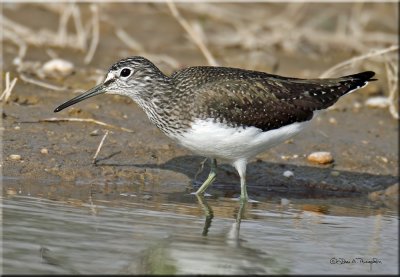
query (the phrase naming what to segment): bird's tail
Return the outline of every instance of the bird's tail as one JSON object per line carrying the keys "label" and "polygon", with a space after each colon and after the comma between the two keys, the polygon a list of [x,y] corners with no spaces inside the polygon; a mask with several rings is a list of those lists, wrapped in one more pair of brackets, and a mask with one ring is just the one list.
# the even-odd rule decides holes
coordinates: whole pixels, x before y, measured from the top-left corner
{"label": "bird's tail", "polygon": [[364,71],[366,72],[362,72],[355,74],[344,76],[339,78],[339,82],[346,86],[348,89],[345,94],[350,93],[356,90],[365,86],[371,81],[375,81],[378,79],[372,78],[375,74],[375,72],[371,71]]}

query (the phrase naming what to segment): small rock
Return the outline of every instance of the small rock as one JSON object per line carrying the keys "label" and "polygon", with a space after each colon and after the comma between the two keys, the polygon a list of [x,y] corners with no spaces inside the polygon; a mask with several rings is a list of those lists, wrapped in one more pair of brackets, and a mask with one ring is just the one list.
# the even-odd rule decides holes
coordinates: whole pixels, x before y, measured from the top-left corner
{"label": "small rock", "polygon": [[369,107],[376,108],[385,108],[389,106],[390,102],[388,97],[378,96],[376,97],[372,97],[367,100],[366,99],[365,105]]}
{"label": "small rock", "polygon": [[289,155],[281,155],[281,159],[285,160],[296,159],[300,156],[297,154],[295,154],[291,156]]}
{"label": "small rock", "polygon": [[136,197],[137,195],[136,194],[126,193],[120,193],[120,197],[121,196]]}
{"label": "small rock", "polygon": [[353,108],[356,109],[360,109],[362,106],[363,105],[359,102],[357,101],[353,103]]}
{"label": "small rock", "polygon": [[43,154],[48,154],[48,149],[47,148],[43,148],[39,151]]}
{"label": "small rock", "polygon": [[145,200],[149,200],[153,197],[150,195],[145,195],[141,197],[143,198],[141,199]]}
{"label": "small rock", "polygon": [[100,130],[96,129],[90,133],[90,136],[99,136],[100,134],[99,135],[99,131]]}
{"label": "small rock", "polygon": [[290,200],[286,199],[287,198],[282,198],[281,200],[281,204],[282,206],[286,206],[290,204]]}
{"label": "small rock", "polygon": [[340,175],[340,172],[336,171],[332,171],[331,174],[332,176],[336,177]]}
{"label": "small rock", "polygon": [[383,156],[377,156],[377,158],[379,158],[382,162],[387,163],[388,163],[389,160],[387,160],[389,159]]}
{"label": "small rock", "polygon": [[314,152],[307,156],[307,160],[314,163],[323,164],[328,164],[333,162],[333,158],[331,153],[329,152],[319,151],[321,152]]}
{"label": "small rock", "polygon": [[58,59],[53,59],[47,62],[43,65],[41,69],[43,73],[46,77],[53,77],[57,78],[61,77],[65,77],[71,74],[74,70],[74,66],[71,62],[61,59],[56,58]]}
{"label": "small rock", "polygon": [[290,158],[290,156],[286,155],[281,155],[281,159],[285,160],[289,160]]}
{"label": "small rock", "polygon": [[329,119],[329,123],[337,125],[335,124],[337,124],[337,120],[335,118],[331,117]]}
{"label": "small rock", "polygon": [[21,156],[17,154],[12,154],[8,156],[10,157],[9,158],[12,160],[21,160]]}
{"label": "small rock", "polygon": [[287,170],[283,172],[283,176],[287,178],[293,177],[294,175],[294,173],[292,171],[288,170]]}
{"label": "small rock", "polygon": [[20,126],[16,126],[15,125],[14,130],[20,130]]}

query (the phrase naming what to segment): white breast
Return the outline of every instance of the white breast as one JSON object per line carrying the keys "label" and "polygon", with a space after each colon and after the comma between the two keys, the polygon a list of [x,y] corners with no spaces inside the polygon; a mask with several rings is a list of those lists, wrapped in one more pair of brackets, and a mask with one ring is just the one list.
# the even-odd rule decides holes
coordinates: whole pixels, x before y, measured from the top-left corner
{"label": "white breast", "polygon": [[180,144],[198,154],[206,157],[219,158],[233,162],[239,159],[249,159],[266,150],[286,140],[300,132],[309,122],[294,123],[280,128],[264,132],[260,129],[255,127],[244,127],[233,128],[226,125],[227,124],[213,122],[212,118],[207,120],[197,120],[192,124],[192,128],[187,132],[181,135],[174,137]]}

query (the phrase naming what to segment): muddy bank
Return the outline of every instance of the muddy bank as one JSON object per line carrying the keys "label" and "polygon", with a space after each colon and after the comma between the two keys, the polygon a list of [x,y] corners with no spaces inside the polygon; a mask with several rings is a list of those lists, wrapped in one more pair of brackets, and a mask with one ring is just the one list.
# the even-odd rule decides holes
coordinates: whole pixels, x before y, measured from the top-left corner
{"label": "muddy bank", "polygon": [[[123,44],[115,36],[115,30],[108,21],[104,20],[100,22],[100,42],[91,63],[87,66],[82,60],[84,53],[66,48],[49,48],[58,56],[74,63],[74,74],[61,78],[45,78],[41,80],[66,89],[60,91],[49,89],[19,80],[13,90],[8,103],[4,104],[2,112],[3,144],[3,178],[20,178],[55,183],[94,184],[133,186],[142,190],[154,185],[161,191],[190,190],[191,185],[198,185],[207,176],[208,164],[201,174],[194,178],[202,160],[165,137],[156,127],[151,124],[139,107],[128,98],[105,95],[91,99],[57,114],[52,113],[55,107],[76,95],[76,90],[84,90],[93,86],[113,62],[123,57],[138,54]],[[248,167],[249,193],[261,197],[276,193],[307,194],[361,193],[384,189],[397,182],[398,170],[398,123],[386,109],[373,109],[363,104],[372,96],[387,94],[386,76],[382,68],[367,62],[362,66],[350,70],[355,71],[366,69],[376,70],[378,80],[362,90],[342,98],[332,109],[320,114],[311,127],[293,139],[258,156]],[[154,4],[116,5],[108,4],[101,7],[101,14],[113,18],[113,24],[122,27],[144,44],[149,53],[165,53],[180,62],[177,66],[206,64],[204,58],[182,32],[182,28],[171,16],[165,6]],[[303,52],[290,52],[278,48],[274,49],[274,58],[253,66],[245,63],[244,49],[229,47],[223,56],[221,50],[211,44],[210,48],[222,65],[243,67],[271,72],[275,69],[277,74],[304,77],[317,77],[323,71],[352,54],[340,49],[321,59]],[[221,162],[218,179],[212,189],[215,194],[223,196],[235,196],[239,191],[239,179],[233,168]],[[25,4],[11,8],[6,8],[3,13],[10,19],[29,25],[44,14],[52,14],[39,5]],[[5,41],[3,72],[10,72],[13,77],[20,76],[12,62],[19,50],[12,43]],[[315,151],[330,151],[335,161],[328,165],[316,165],[307,161],[306,156]],[[48,122],[44,120],[52,117],[92,119],[132,130],[131,132],[86,122]],[[43,63],[49,59],[48,50],[38,47],[30,46],[24,59]],[[136,21],[147,19],[148,24],[141,28],[133,28],[128,18],[114,16],[127,9]],[[31,25],[37,29],[57,24],[57,15],[47,16],[42,26]],[[97,163],[93,164],[92,159],[106,130],[110,131],[97,158]],[[281,10],[278,6],[265,4],[245,9],[265,8]],[[170,74],[174,69],[159,62],[160,68]],[[282,174],[289,169],[294,175],[288,179]],[[185,9],[183,14],[189,18],[197,18]],[[161,23],[165,35],[158,34]],[[34,72],[29,77],[38,78]],[[82,11],[89,12],[83,5]]]}

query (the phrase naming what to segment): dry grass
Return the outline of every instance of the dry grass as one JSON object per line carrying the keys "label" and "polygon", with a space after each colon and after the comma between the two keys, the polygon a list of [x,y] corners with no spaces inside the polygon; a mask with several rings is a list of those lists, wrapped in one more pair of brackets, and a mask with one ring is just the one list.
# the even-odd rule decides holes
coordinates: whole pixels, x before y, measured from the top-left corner
{"label": "dry grass", "polygon": [[8,71],[5,76],[5,87],[2,94],[0,96],[0,101],[5,102],[7,103],[11,94],[12,91],[18,79],[18,78],[14,77],[12,81],[10,81],[10,74]]}
{"label": "dry grass", "polygon": [[25,81],[25,82],[33,84],[44,88],[52,90],[61,91],[66,90],[66,87],[62,87],[51,84],[41,81],[31,78],[22,73],[20,73],[20,76],[21,80]]}
{"label": "dry grass", "polygon": [[[344,74],[348,71],[363,70],[367,68],[377,71],[379,75],[387,75],[384,94],[391,102],[389,110],[393,117],[398,118],[398,27],[393,17],[398,17],[396,3],[369,3],[337,4],[327,3],[323,4],[307,3],[266,4],[259,8],[261,4],[175,3],[168,0],[166,3],[154,4],[156,10],[169,15],[187,34],[188,42],[197,47],[210,65],[223,64],[224,54],[229,50],[240,52],[244,67],[257,67],[269,60],[279,65],[279,55],[303,55],[317,59],[337,53],[351,53],[352,57],[330,67],[322,73],[320,77],[325,77]],[[82,52],[83,63],[90,65],[101,41],[100,24],[113,28],[115,35],[130,51],[147,57],[158,64],[164,64],[173,69],[179,68],[181,64],[176,58],[165,53],[153,53],[149,51],[145,41],[140,41],[120,26],[108,15],[108,9],[113,3],[101,3],[86,5],[71,3],[35,3],[49,12],[57,15],[59,19],[57,31],[45,27],[39,30],[1,15],[1,24],[3,28],[3,39],[18,47],[18,53],[13,61],[20,78],[33,84],[56,90],[66,89],[26,76],[40,66],[40,62],[27,61],[27,51],[31,46],[44,48],[49,55],[54,55],[52,48],[70,49]],[[217,53],[224,53],[217,58]]]}
{"label": "dry grass", "polygon": [[200,24],[196,24],[195,26],[197,26],[197,30],[190,24],[188,22],[180,13],[175,4],[171,1],[167,1],[168,6],[173,16],[188,34],[191,39],[194,43],[199,48],[201,52],[205,57],[209,64],[209,65],[214,66],[218,66],[218,63],[209,50],[204,42],[204,36]]}
{"label": "dry grass", "polygon": [[[127,132],[134,132],[133,130],[126,128],[110,124],[97,120],[90,118],[71,118],[73,117],[67,118],[60,118],[52,117],[54,118],[49,118],[38,120],[37,122],[81,122],[92,123],[103,126],[107,127],[112,128],[118,129]],[[33,121],[29,123],[35,122],[36,121]]]}
{"label": "dry grass", "polygon": [[99,153],[103,145],[105,140],[109,133],[109,132],[107,129],[106,131],[100,142],[98,147],[95,153],[95,154],[92,159],[92,163],[95,164],[97,163],[97,160],[96,160]]}

